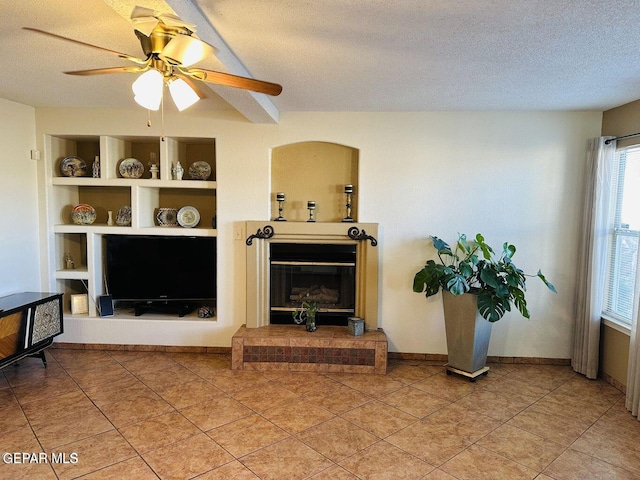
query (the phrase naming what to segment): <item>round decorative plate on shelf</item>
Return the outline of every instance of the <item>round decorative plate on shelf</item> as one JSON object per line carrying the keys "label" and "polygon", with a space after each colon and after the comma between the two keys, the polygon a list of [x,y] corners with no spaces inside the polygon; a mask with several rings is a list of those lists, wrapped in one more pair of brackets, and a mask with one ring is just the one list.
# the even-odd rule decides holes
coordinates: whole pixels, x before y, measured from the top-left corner
{"label": "round decorative plate on shelf", "polygon": [[142,163],[138,160],[134,158],[126,158],[120,163],[119,168],[119,172],[122,177],[125,178],[137,179],[141,177],[144,172],[144,167]]}
{"label": "round decorative plate on shelf", "polygon": [[64,176],[71,177],[79,177],[87,175],[87,169],[86,162],[82,159],[76,156],[67,156],[61,163],[61,171]]}
{"label": "round decorative plate on shelf", "polygon": [[189,168],[189,174],[191,179],[206,180],[210,177],[211,173],[211,166],[207,162],[203,161],[197,161],[192,164]]}
{"label": "round decorative plate on shelf", "polygon": [[93,224],[96,218],[96,213],[95,209],[91,206],[87,204],[78,204],[73,208],[72,213],[72,219],[75,224],[82,225],[88,225]]}
{"label": "round decorative plate on shelf", "polygon": [[180,226],[189,228],[194,227],[199,223],[200,219],[200,215],[197,209],[191,206],[183,206],[178,212],[177,216],[177,220]]}
{"label": "round decorative plate on shelf", "polygon": [[173,227],[177,225],[177,217],[178,209],[174,208],[167,208],[163,207],[158,209],[158,211],[156,215],[156,219],[159,226]]}
{"label": "round decorative plate on shelf", "polygon": [[118,211],[116,215],[116,224],[122,226],[131,226],[131,215],[132,211],[130,206],[122,206]]}

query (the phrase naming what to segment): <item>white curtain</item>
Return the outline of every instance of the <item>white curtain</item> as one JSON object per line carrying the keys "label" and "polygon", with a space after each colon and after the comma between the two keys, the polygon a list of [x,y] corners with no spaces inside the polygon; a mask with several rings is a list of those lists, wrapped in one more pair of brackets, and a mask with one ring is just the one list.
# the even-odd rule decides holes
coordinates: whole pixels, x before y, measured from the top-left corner
{"label": "white curtain", "polygon": [[626,388],[626,408],[632,412],[632,414],[640,419],[640,330],[639,326],[640,322],[640,267],[637,266],[637,262],[640,257],[640,241],[639,243],[639,250],[636,256],[636,278],[635,286],[634,305],[632,317],[632,325],[630,339],[628,368]]}
{"label": "white curtain", "polygon": [[586,163],[582,227],[578,263],[576,301],[576,318],[572,364],[573,369],[591,379],[597,378],[600,334],[600,325],[603,301],[610,209],[610,195],[616,142],[604,143],[612,137],[602,137],[589,140]]}

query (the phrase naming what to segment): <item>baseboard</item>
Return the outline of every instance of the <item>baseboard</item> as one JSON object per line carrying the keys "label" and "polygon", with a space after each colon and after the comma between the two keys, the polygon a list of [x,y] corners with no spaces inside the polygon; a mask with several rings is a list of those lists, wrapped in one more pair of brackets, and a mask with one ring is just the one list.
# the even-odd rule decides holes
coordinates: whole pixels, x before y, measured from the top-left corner
{"label": "baseboard", "polygon": [[[558,358],[524,357],[511,357],[487,356],[487,363],[508,364],[526,364],[547,365],[568,366],[572,365],[570,359]],[[407,360],[415,360],[439,363],[443,364],[447,362],[448,358],[446,354],[428,354],[414,353],[388,352],[388,359]]]}
{"label": "baseboard", "polygon": [[623,384],[611,376],[603,372],[600,373],[600,378],[611,385],[622,393],[626,395],[626,385]]}
{"label": "baseboard", "polygon": [[[233,348],[229,347],[180,346],[140,345],[91,344],[79,343],[54,342],[51,348],[89,350],[124,351],[146,351],[153,352],[188,353],[230,354]],[[526,364],[549,365],[570,366],[570,359],[556,358],[521,357],[510,357],[488,356],[487,363],[510,364]],[[447,360],[447,354],[428,354],[416,353],[388,352],[388,359],[405,360],[414,360],[445,364]],[[603,374],[603,379],[619,390],[626,388],[613,378],[607,379]]]}
{"label": "baseboard", "polygon": [[130,345],[108,344],[94,344],[76,343],[54,342],[50,348],[85,350],[123,351],[138,351],[155,352],[178,353],[192,353],[215,354],[231,354],[231,347],[214,347],[192,346],[172,346],[150,345]]}
{"label": "baseboard", "polygon": [[414,353],[392,352],[388,352],[388,359],[393,360],[405,360],[409,361],[413,360],[431,362],[439,364],[445,364],[447,361],[447,354],[428,354]]}

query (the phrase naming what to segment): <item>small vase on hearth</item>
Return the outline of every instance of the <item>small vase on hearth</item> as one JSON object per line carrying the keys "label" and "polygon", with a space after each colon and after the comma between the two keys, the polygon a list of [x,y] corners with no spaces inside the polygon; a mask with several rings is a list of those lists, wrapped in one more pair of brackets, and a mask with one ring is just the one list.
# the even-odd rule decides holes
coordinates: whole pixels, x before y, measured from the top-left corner
{"label": "small vase on hearth", "polygon": [[306,331],[310,332],[314,332],[317,328],[315,315],[308,315],[306,321]]}
{"label": "small vase on hearth", "polygon": [[307,331],[309,332],[313,332],[317,329],[316,320],[316,314],[318,311],[318,305],[314,302],[310,302],[303,300],[299,309],[295,309],[292,313],[293,320],[296,324],[300,324],[304,323]]}

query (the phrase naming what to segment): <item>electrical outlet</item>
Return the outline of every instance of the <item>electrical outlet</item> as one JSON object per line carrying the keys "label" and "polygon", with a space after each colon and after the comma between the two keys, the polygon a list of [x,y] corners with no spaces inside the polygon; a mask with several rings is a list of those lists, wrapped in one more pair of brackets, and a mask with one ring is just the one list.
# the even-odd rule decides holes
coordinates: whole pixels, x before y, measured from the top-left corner
{"label": "electrical outlet", "polygon": [[40,151],[33,149],[30,152],[30,156],[31,160],[36,160],[36,161],[40,160]]}

